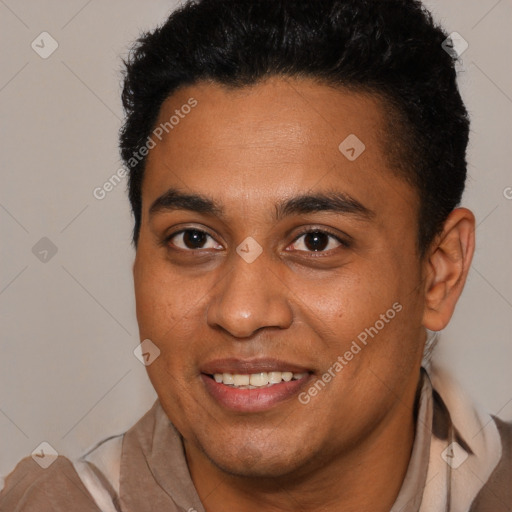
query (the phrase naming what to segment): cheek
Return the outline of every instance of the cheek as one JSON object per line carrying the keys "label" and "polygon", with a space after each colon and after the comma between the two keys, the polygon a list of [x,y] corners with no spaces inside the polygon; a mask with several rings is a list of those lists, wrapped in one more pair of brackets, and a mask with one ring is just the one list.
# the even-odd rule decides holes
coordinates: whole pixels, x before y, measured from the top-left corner
{"label": "cheek", "polygon": [[198,330],[205,322],[206,301],[208,296],[207,291],[212,284],[199,277],[194,278],[184,276],[182,272],[171,270],[167,262],[153,259],[150,263],[142,258],[138,258],[134,267],[134,281],[136,300],[136,308],[140,339],[150,339],[161,351],[160,363],[164,361],[169,369],[179,368],[192,353],[192,346],[201,346],[202,338],[198,336]]}
{"label": "cheek", "polygon": [[308,280],[295,280],[294,284],[289,284],[298,299],[297,303],[301,309],[301,314],[307,317],[319,329],[323,330],[328,337],[330,332],[334,339],[342,340],[355,335],[367,326],[371,325],[400,298],[400,290],[396,282],[388,281],[389,276],[378,269],[374,271],[368,266],[354,264],[322,279]]}
{"label": "cheek", "polygon": [[300,311],[297,316],[303,319],[316,334],[318,341],[314,351],[321,349],[323,365],[328,368],[341,356],[347,354],[349,362],[343,371],[345,377],[337,381],[359,379],[368,366],[393,380],[392,373],[403,364],[409,366],[418,359],[421,348],[416,340],[421,340],[421,306],[418,291],[411,293],[412,284],[416,278],[412,275],[400,274],[399,265],[390,263],[371,266],[367,261],[341,271],[336,275],[324,280],[304,281],[296,280],[293,288],[296,304]]}
{"label": "cheek", "polygon": [[166,266],[159,261],[138,255],[134,267],[134,282],[137,319],[141,336],[151,339],[158,345],[165,336],[179,320],[183,315],[187,308],[186,294],[182,293],[184,288],[176,277],[171,274]]}

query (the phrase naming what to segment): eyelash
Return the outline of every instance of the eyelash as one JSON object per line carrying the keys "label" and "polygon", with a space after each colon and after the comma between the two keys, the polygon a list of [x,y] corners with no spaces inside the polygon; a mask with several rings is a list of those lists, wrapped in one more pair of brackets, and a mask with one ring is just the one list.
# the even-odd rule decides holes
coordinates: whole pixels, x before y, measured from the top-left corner
{"label": "eyelash", "polygon": [[[293,240],[290,245],[295,244],[302,236],[309,234],[317,233],[326,235],[339,243],[342,248],[349,248],[350,244],[348,241],[341,238],[337,235],[324,228],[320,229],[310,228],[305,228],[298,233]],[[178,235],[185,233],[188,231],[197,231],[205,234],[214,240],[216,239],[211,234],[204,230],[195,228],[186,228],[169,234],[163,241],[163,245],[167,247],[171,245],[171,240]],[[325,254],[337,249],[338,248],[320,251],[297,251],[299,252],[313,254]],[[201,249],[188,249],[176,248],[188,252],[196,252]]]}
{"label": "eyelash", "polygon": [[[294,244],[303,236],[309,234],[318,233],[326,235],[335,240],[339,243],[341,247],[345,248],[349,248],[350,244],[348,241],[341,238],[337,235],[324,228],[320,229],[312,228],[305,228],[297,234],[292,242]],[[312,254],[325,254],[337,249],[337,248],[324,251],[299,251],[302,252],[306,252]]]}

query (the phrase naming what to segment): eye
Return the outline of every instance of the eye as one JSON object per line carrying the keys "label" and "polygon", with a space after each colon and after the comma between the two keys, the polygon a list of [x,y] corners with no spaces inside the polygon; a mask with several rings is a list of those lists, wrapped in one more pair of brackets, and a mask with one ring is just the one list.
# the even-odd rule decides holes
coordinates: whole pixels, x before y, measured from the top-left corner
{"label": "eye", "polygon": [[291,246],[292,250],[312,252],[326,252],[341,246],[345,246],[347,245],[335,236],[323,231],[317,230],[309,231],[304,233],[297,238],[295,240]]}
{"label": "eye", "polygon": [[186,229],[172,235],[168,238],[168,242],[177,247],[186,250],[209,249],[222,249],[223,247],[214,240],[212,236],[202,230],[194,229]]}

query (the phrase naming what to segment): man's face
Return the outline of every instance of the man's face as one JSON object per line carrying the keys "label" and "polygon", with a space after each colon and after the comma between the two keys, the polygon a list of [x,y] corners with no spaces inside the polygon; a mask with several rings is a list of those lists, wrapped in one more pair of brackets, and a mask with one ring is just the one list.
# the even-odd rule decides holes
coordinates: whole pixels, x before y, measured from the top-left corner
{"label": "man's face", "polygon": [[[417,251],[417,198],[414,190],[390,171],[386,164],[383,114],[379,102],[371,97],[334,89],[305,80],[273,79],[250,88],[230,90],[206,82],[181,89],[163,104],[156,126],[176,116],[148,157],[142,193],[142,220],[134,271],[137,311],[141,339],[150,339],[162,352],[147,370],[166,413],[185,439],[187,449],[203,453],[214,465],[233,474],[271,476],[288,474],[306,467],[320,466],[379,434],[383,426],[413,412],[404,405],[415,393],[424,338],[421,322],[423,311],[422,266]],[[364,144],[365,150],[352,136],[339,150],[339,145],[352,133]],[[198,102],[193,108],[181,108],[192,98]]]}

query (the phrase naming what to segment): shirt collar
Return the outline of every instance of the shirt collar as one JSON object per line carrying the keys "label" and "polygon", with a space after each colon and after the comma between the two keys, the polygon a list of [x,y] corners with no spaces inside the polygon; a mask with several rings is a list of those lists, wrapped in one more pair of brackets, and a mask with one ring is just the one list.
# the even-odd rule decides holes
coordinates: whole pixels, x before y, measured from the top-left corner
{"label": "shirt collar", "polygon": [[432,429],[433,417],[433,408],[432,386],[429,378],[426,372],[422,368],[418,390],[418,394],[416,404],[416,421],[415,436],[407,472],[396,500],[390,512],[417,512],[420,507],[427,476]]}

